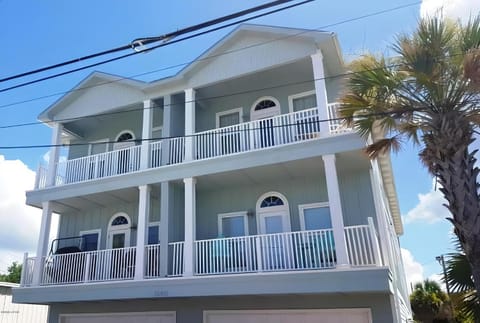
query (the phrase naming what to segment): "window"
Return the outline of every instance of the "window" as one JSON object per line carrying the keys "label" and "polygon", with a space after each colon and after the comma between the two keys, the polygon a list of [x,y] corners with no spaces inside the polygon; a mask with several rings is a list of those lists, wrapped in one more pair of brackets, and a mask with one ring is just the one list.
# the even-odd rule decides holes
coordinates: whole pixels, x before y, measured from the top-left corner
{"label": "window", "polygon": [[134,139],[133,135],[129,132],[126,132],[122,133],[122,134],[118,136],[117,141],[117,142],[121,142],[125,141],[132,140]]}
{"label": "window", "polygon": [[[219,149],[218,152],[222,155],[240,152],[244,149],[245,136],[249,134],[239,131],[239,127],[233,127],[231,128],[219,130],[219,135],[217,140],[217,144]],[[238,108],[230,110],[221,112],[216,114],[216,128],[222,128],[236,125],[242,122],[242,108]]]}
{"label": "window", "polygon": [[159,224],[155,223],[157,224],[150,224],[148,228],[148,245],[158,244],[159,242]]}
{"label": "window", "polygon": [[112,220],[111,225],[111,226],[124,225],[128,225],[128,219],[124,216],[119,216]]}
{"label": "window", "polygon": [[280,206],[284,205],[284,203],[282,199],[280,197],[276,196],[268,196],[262,201],[260,206],[261,208],[268,207],[276,206]]}
{"label": "window", "polygon": [[292,95],[288,97],[290,112],[295,112],[303,110],[305,110],[313,108],[317,106],[316,95],[314,90],[310,91],[309,91]]}
{"label": "window", "polygon": [[280,114],[280,104],[278,100],[273,97],[262,97],[257,100],[253,103],[250,113],[250,120],[256,120],[273,117]]}
{"label": "window", "polygon": [[242,122],[243,114],[243,109],[241,108],[235,108],[237,109],[233,109],[216,113],[216,128],[218,128],[230,126],[238,124]]}
{"label": "window", "polygon": [[248,229],[247,212],[236,212],[232,213],[220,214],[218,216],[218,230],[219,236],[225,237],[229,237],[248,236]]}
{"label": "window", "polygon": [[100,229],[97,230],[82,231],[81,230],[80,235],[82,238],[81,245],[80,249],[82,250],[80,251],[92,251],[97,250],[99,249],[100,233]]}
{"label": "window", "polygon": [[302,230],[314,230],[331,229],[332,227],[330,211],[328,203],[315,203],[311,204],[299,205],[300,221]]}

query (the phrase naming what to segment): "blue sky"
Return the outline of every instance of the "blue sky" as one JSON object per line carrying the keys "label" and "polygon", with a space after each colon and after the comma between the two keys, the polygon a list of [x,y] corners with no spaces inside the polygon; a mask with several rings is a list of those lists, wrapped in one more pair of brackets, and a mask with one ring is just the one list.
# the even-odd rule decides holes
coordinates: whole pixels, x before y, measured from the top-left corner
{"label": "blue sky", "polygon": [[[34,1],[0,0],[0,36],[3,46],[0,56],[0,78],[126,44],[138,37],[159,35],[266,2],[257,0],[231,1],[208,0],[202,1],[105,0],[61,1],[54,0]],[[387,2],[379,0],[362,1],[340,0],[330,2],[318,0],[297,8],[252,21],[252,23],[327,30],[337,33],[346,61],[365,51],[388,54],[388,47],[398,33],[412,31],[420,15],[420,2],[393,0]],[[406,219],[404,235],[401,239],[402,247],[406,249],[406,266],[412,277],[425,278],[441,272],[434,256],[452,251],[449,237],[450,225],[444,218],[446,213],[440,205],[439,193],[432,190],[432,180],[417,159],[415,148],[409,147],[392,158],[401,210]],[[0,150],[0,192],[5,198],[0,204],[0,273],[5,271],[7,265],[13,260],[21,261],[21,251],[34,251],[40,214],[37,210],[24,210],[24,191],[33,185],[34,171],[48,149],[43,149],[28,149]],[[170,75],[179,68],[167,68],[189,62],[228,32],[232,28],[96,68],[101,71],[148,81]],[[35,122],[38,114],[58,98],[59,94],[69,90],[93,70],[87,70],[0,94],[0,126],[30,122]],[[0,146],[49,144],[50,140],[50,129],[42,124],[34,126],[0,129]],[[459,14],[463,8],[479,7],[473,0],[449,0],[446,11]],[[411,4],[405,8],[340,24],[338,23],[395,7]],[[428,0],[423,3],[423,9],[436,6],[440,1]],[[17,82],[0,83],[0,89],[16,84]],[[20,223],[12,224],[12,217],[17,218]]]}

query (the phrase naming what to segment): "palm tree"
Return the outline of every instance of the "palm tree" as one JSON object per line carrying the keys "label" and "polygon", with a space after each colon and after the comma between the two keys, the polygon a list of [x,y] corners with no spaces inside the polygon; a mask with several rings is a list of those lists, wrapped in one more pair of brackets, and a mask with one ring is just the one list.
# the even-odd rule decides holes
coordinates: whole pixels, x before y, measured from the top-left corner
{"label": "palm tree", "polygon": [[480,321],[480,302],[475,290],[475,286],[472,279],[472,272],[468,261],[461,249],[461,247],[457,240],[455,243],[457,251],[449,254],[446,263],[446,270],[444,279],[449,286],[454,296],[452,296],[452,302],[455,298],[459,299],[455,306],[459,313],[463,317],[463,321],[476,322]]}
{"label": "palm tree", "polygon": [[479,91],[480,85],[480,16],[464,25],[436,18],[421,20],[413,34],[399,36],[393,47],[398,56],[390,60],[366,55],[351,64],[352,72],[347,82],[346,91],[341,100],[340,115],[361,134],[372,139],[371,143],[365,150],[372,159],[390,151],[398,151],[407,139],[420,146],[419,157],[430,173],[437,179],[451,215],[449,219],[452,224],[471,267],[476,289],[480,293],[480,206],[478,190],[478,169],[475,165],[475,151],[470,151],[469,146],[474,140],[474,133],[480,124]]}
{"label": "palm tree", "polygon": [[410,296],[410,300],[415,319],[423,323],[428,323],[437,321],[442,314],[442,310],[447,301],[447,296],[436,282],[427,279],[422,283],[415,284],[413,292]]}

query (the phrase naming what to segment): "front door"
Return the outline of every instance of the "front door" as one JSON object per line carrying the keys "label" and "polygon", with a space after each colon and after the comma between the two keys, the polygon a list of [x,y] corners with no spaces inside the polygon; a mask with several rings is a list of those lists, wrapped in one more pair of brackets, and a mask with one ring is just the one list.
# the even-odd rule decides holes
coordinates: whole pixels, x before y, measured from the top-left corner
{"label": "front door", "polygon": [[287,232],[290,232],[290,227],[288,217],[288,212],[279,210],[271,212],[269,211],[259,213],[260,221],[260,233],[262,234],[263,264],[264,268],[272,270],[281,269],[288,269],[292,261],[292,255],[290,251],[291,244],[290,237]]}
{"label": "front door", "polygon": [[292,263],[291,240],[289,233],[291,231],[288,204],[285,198],[278,194],[266,194],[257,205],[258,227],[261,238],[262,265],[264,270],[288,269]]}

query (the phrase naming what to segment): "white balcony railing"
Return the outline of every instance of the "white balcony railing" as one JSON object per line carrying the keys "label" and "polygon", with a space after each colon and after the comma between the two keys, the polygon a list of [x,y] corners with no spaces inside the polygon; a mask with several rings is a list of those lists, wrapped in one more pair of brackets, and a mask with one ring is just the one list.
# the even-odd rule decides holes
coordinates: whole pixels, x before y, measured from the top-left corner
{"label": "white balcony railing", "polygon": [[[201,240],[194,241],[195,264],[195,275],[236,274],[251,272],[266,272],[331,269],[336,267],[336,252],[332,229],[303,231]],[[43,262],[42,285],[51,285],[134,279],[136,247],[122,248],[47,256]],[[378,266],[382,264],[377,237],[372,220],[368,219],[370,224],[344,227],[349,262],[352,267],[367,266]],[[184,241],[168,243],[168,255],[161,255],[160,244],[145,246],[146,258],[143,275],[145,279],[163,278],[161,271],[161,261],[168,261],[167,276],[171,277],[182,276],[184,272]],[[31,286],[36,258],[25,257],[22,273],[22,286]]]}
{"label": "white balcony railing", "polygon": [[83,252],[55,255],[50,255],[44,259],[43,266],[42,285],[49,285],[79,283],[115,280],[124,280],[133,279],[135,266],[135,255],[136,251],[135,247],[129,247],[127,248],[122,248]]}
{"label": "white balcony railing", "polygon": [[[328,124],[331,135],[352,131],[343,125],[341,120],[337,118],[338,103],[328,104],[328,111],[329,121],[321,120],[318,114],[318,109],[314,108],[226,127],[196,133],[193,138],[194,146],[194,159],[205,159],[261,149],[314,139],[320,137],[320,124]],[[59,185],[84,181],[138,171],[140,167],[141,145],[59,162],[57,166],[57,172],[54,185]],[[149,168],[155,168],[167,165],[183,163],[185,159],[185,137],[177,137],[155,142],[149,144],[150,155]],[[47,172],[46,168],[42,167],[38,170],[34,188],[43,188],[47,186],[46,179]]]}

